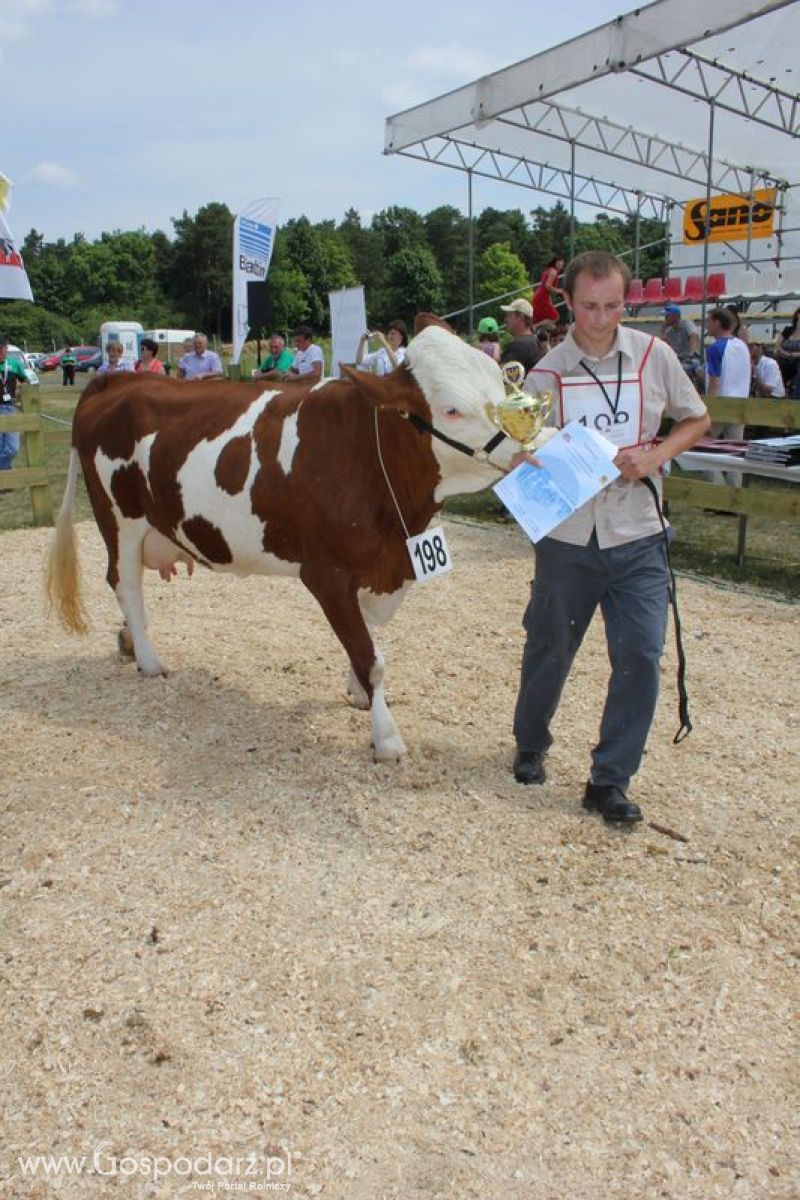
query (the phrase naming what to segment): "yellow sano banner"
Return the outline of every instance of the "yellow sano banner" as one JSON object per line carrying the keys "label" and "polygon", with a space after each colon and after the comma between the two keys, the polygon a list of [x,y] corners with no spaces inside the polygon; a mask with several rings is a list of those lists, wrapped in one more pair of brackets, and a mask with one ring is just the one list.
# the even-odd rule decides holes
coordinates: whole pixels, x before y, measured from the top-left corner
{"label": "yellow sano banner", "polygon": [[[752,194],[752,204],[748,196],[736,195],[722,195],[712,196],[708,240],[712,242],[746,240],[749,236],[754,239],[772,237],[774,223],[776,188],[755,190]],[[705,241],[707,206],[706,197],[688,202],[684,208],[683,237],[684,245]]]}

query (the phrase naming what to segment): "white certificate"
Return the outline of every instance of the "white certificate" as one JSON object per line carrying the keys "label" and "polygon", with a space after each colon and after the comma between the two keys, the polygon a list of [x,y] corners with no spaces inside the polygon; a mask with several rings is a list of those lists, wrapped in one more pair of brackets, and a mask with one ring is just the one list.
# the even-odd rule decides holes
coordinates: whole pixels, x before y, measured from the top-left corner
{"label": "white certificate", "polygon": [[493,489],[532,541],[536,543],[621,474],[612,462],[619,448],[597,432],[576,422],[571,422],[534,453],[543,466],[536,467],[524,462],[495,485]]}

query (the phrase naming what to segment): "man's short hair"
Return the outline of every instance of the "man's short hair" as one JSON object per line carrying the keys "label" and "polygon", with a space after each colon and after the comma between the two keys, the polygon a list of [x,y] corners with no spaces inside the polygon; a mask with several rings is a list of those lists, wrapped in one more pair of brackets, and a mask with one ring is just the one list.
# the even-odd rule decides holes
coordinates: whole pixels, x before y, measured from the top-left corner
{"label": "man's short hair", "polygon": [[590,250],[575,256],[567,265],[564,275],[564,290],[568,295],[573,296],[576,282],[579,275],[584,273],[596,280],[606,279],[616,274],[622,276],[625,294],[627,292],[632,278],[630,270],[626,263],[614,255],[604,251]]}
{"label": "man's short hair", "polygon": [[708,315],[708,320],[714,320],[720,324],[723,330],[727,332],[732,331],[737,323],[737,318],[726,308],[719,307],[712,310]]}
{"label": "man's short hair", "polygon": [[292,332],[292,337],[301,337],[309,340],[313,338],[313,331],[310,326],[303,324],[295,327]]}
{"label": "man's short hair", "polygon": [[285,344],[285,338],[281,333],[275,332],[270,334],[268,340],[271,341],[277,339],[281,341],[281,342]]}
{"label": "man's short hair", "polygon": [[153,355],[158,356],[158,344],[153,338],[142,338],[140,342],[140,349],[144,348],[150,351]]}

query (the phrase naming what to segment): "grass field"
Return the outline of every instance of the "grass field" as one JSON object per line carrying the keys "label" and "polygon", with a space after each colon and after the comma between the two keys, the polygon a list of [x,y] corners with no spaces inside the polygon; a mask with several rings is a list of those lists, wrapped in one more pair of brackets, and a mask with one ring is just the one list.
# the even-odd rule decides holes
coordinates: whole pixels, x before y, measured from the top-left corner
{"label": "grass field", "polygon": [[[677,533],[672,552],[674,566],[680,571],[734,585],[742,585],[771,592],[792,600],[800,599],[800,528],[792,523],[753,518],[748,521],[747,557],[743,568],[736,564],[738,521],[733,517],[711,514],[673,502],[669,518]],[[56,423],[69,421],[81,390],[88,380],[86,375],[78,375],[75,389],[65,389],[55,376],[44,375],[39,389],[42,411],[48,416],[48,430],[67,429],[66,425]],[[503,509],[490,490],[449,500],[445,511],[483,521],[507,521]],[[33,522],[28,491],[22,490],[0,496],[0,531],[32,526]],[[66,477],[68,441],[48,438],[46,442],[47,465],[56,510],[61,501]],[[81,482],[77,502],[78,520],[92,517],[85,491]],[[764,480],[758,486],[792,487]],[[243,374],[248,374],[252,363],[243,360]]]}

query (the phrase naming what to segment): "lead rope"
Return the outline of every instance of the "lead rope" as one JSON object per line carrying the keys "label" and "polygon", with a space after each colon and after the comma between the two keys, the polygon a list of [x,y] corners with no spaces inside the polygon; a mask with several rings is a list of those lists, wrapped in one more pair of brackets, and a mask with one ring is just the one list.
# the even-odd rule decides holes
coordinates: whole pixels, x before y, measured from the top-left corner
{"label": "lead rope", "polygon": [[681,724],[673,739],[673,744],[676,745],[686,738],[693,728],[688,709],[688,696],[685,683],[686,669],[686,659],[683,646],[681,625],[677,601],[677,588],[675,575],[671,562],[668,533],[656,486],[650,477],[644,477],[640,480],[648,489],[653,497],[664,538],[665,552],[669,578],[668,595],[673,614],[678,665],[677,678],[679,717]]}
{"label": "lead rope", "polygon": [[401,524],[404,530],[407,539],[411,536],[402,514],[397,498],[393,489],[383,460],[380,443],[378,420],[378,408],[374,407],[374,417],[376,444],[379,462],[389,491],[394,503]]}

